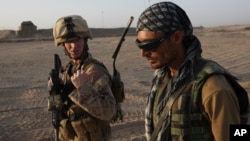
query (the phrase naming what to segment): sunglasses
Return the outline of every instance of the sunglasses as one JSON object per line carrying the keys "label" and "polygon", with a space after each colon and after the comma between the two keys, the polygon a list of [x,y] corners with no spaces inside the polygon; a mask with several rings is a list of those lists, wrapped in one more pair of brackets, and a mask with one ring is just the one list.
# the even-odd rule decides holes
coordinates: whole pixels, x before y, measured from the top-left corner
{"label": "sunglasses", "polygon": [[150,40],[148,41],[142,42],[137,39],[136,40],[135,42],[137,46],[141,49],[142,49],[146,51],[151,51],[157,49],[164,40],[168,39],[170,38],[162,37],[164,38],[154,40]]}

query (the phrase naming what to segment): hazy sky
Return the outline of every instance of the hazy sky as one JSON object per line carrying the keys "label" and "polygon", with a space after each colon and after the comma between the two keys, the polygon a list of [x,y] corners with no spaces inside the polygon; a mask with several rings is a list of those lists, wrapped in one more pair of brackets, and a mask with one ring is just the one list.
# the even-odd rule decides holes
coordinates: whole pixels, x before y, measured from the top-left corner
{"label": "hazy sky", "polygon": [[[137,19],[143,10],[154,3],[162,1],[163,0],[0,0],[1,4],[0,13],[0,30],[5,29],[10,29],[17,30],[23,21],[32,21],[36,25],[38,29],[52,28],[55,22],[59,17],[74,14],[78,14],[87,20],[89,27],[96,28],[105,28],[122,27],[126,26],[131,15],[135,18],[132,24],[134,28],[136,25]],[[171,0],[175,3],[182,7],[186,12],[191,20],[193,26],[198,26],[211,27],[225,25],[250,24],[250,0]]]}

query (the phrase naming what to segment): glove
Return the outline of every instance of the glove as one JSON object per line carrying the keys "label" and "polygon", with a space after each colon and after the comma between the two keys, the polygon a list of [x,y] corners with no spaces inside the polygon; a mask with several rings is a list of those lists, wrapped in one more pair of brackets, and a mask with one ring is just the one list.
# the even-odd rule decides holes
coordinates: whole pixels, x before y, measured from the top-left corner
{"label": "glove", "polygon": [[48,90],[51,91],[53,86],[53,82],[51,78],[52,77],[49,77],[48,84]]}

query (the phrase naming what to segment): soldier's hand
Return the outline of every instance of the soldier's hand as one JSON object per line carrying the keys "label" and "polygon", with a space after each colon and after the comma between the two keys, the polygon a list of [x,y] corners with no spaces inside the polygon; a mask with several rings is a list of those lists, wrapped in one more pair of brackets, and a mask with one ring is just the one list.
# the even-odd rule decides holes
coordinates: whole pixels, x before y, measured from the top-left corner
{"label": "soldier's hand", "polygon": [[73,84],[76,88],[78,88],[82,86],[88,84],[86,83],[90,83],[92,79],[95,72],[93,72],[89,74],[86,73],[82,70],[77,70],[76,73],[75,73],[72,75],[71,80]]}
{"label": "soldier's hand", "polygon": [[53,82],[51,77],[49,77],[48,84],[48,90],[51,91],[53,86]]}

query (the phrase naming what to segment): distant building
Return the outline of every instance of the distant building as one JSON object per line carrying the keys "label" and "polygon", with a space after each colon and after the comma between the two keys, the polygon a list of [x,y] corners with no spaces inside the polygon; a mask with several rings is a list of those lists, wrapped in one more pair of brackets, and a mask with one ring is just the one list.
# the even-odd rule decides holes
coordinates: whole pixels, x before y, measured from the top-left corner
{"label": "distant building", "polygon": [[17,30],[17,36],[23,38],[31,37],[35,34],[37,33],[37,26],[35,25],[30,21],[25,21],[21,23],[21,27],[20,25],[18,32]]}

